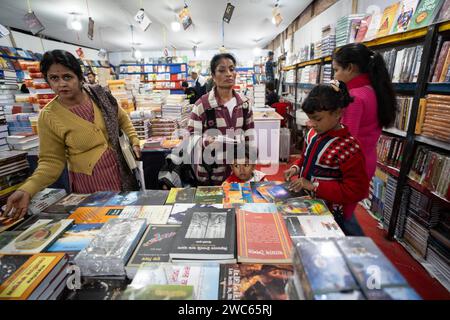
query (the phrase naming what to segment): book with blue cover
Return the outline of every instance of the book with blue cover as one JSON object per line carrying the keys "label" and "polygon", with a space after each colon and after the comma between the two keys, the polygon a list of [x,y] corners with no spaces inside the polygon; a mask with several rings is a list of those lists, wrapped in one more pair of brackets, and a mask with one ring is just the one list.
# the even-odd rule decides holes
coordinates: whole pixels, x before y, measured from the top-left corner
{"label": "book with blue cover", "polygon": [[390,286],[409,286],[406,280],[385,256],[370,238],[366,237],[346,237],[335,240],[338,246],[339,246],[349,266],[357,280],[360,286],[365,293],[373,289],[379,289]]}
{"label": "book with blue cover", "polygon": [[314,299],[315,296],[328,293],[335,292],[351,291],[359,288],[341,253],[335,243],[331,240],[325,239],[321,240],[317,239],[299,238],[293,240],[295,245],[294,262],[294,267],[300,277],[300,281],[302,285],[304,294],[307,299]]}
{"label": "book with blue cover", "polygon": [[76,251],[80,251],[86,247],[99,231],[104,224],[96,223],[98,224],[75,224],[62,235],[51,247],[46,250],[49,252],[59,252]]}
{"label": "book with blue cover", "polygon": [[166,201],[169,191],[167,190],[146,190],[144,191],[140,191],[122,192],[117,194],[112,197],[106,202],[105,206],[115,206],[117,205],[124,206],[135,205],[133,206],[142,205],[164,205]]}
{"label": "book with blue cover", "polygon": [[118,194],[118,192],[106,191],[100,191],[102,192],[97,192],[92,194],[89,196],[79,204],[79,207],[100,207],[105,206],[106,202],[110,200],[113,197]]}

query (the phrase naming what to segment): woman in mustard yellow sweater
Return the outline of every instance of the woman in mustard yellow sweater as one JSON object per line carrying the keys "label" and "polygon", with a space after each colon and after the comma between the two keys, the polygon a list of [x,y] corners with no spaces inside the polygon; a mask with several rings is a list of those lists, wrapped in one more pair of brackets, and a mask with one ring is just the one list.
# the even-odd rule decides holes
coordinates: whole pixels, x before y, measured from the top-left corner
{"label": "woman in mustard yellow sweater", "polygon": [[41,110],[38,121],[38,132],[40,141],[38,166],[31,177],[15,192],[8,199],[5,214],[11,214],[17,219],[25,215],[30,201],[34,194],[56,181],[68,162],[69,176],[72,192],[77,193],[91,193],[99,191],[120,191],[137,190],[137,181],[129,169],[122,154],[119,143],[119,133],[121,129],[126,133],[133,146],[136,155],[140,158],[139,140],[128,116],[111,94],[98,85],[87,85],[82,83],[83,77],[81,68],[76,58],[67,51],[59,50],[54,50],[45,53],[40,65],[41,71],[52,89],[58,95]]}

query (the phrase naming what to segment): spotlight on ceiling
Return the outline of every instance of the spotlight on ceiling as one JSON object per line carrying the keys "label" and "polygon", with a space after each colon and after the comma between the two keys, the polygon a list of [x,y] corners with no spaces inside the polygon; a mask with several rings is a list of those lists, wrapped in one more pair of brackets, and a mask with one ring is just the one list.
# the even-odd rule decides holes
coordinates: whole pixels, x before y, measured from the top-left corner
{"label": "spotlight on ceiling", "polygon": [[70,13],[70,14],[67,21],[67,27],[72,30],[78,31],[82,30],[82,27],[81,18],[80,14],[74,13]]}
{"label": "spotlight on ceiling", "polygon": [[181,30],[181,25],[178,21],[174,21],[171,23],[171,27],[172,31],[177,32]]}

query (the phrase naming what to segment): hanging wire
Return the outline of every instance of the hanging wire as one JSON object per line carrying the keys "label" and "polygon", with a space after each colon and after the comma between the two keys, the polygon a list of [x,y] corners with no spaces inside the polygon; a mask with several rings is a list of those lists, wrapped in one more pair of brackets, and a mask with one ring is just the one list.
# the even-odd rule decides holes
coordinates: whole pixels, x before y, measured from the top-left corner
{"label": "hanging wire", "polygon": [[224,46],[224,22],[222,19],[222,46]]}
{"label": "hanging wire", "polygon": [[143,0],[139,0],[139,8],[142,8],[143,10]]}
{"label": "hanging wire", "polygon": [[130,25],[131,31],[132,45],[134,44],[134,40],[133,29],[133,25]]}
{"label": "hanging wire", "polygon": [[86,0],[86,4],[87,8],[88,17],[92,17],[91,16],[89,8],[88,0]]}
{"label": "hanging wire", "polygon": [[29,14],[30,13],[32,12],[30,0],[27,0],[28,10]]}

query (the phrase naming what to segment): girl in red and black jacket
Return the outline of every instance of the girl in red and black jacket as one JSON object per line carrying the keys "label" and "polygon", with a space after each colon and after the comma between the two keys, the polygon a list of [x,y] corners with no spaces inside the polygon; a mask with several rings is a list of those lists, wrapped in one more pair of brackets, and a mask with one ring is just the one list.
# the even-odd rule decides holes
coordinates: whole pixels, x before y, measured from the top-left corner
{"label": "girl in red and black jacket", "polygon": [[358,202],[367,196],[369,188],[369,180],[366,173],[364,156],[359,142],[349,133],[348,128],[341,124],[343,109],[349,105],[353,100],[343,82],[334,80],[329,84],[322,84],[314,87],[302,105],[303,110],[311,121],[312,129],[308,132],[304,150],[300,159],[289,169],[285,173],[286,180],[297,174],[299,178],[290,184],[290,188],[297,192],[303,189],[310,191],[318,198],[324,199],[328,204],[338,223],[346,235],[360,236],[364,235],[354,216],[353,209]]}

